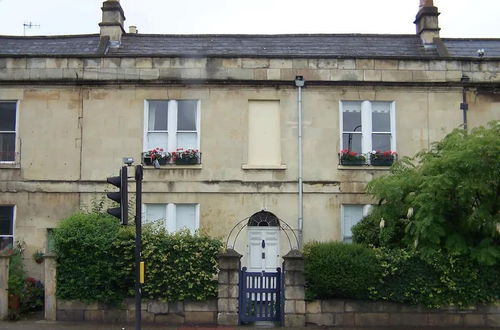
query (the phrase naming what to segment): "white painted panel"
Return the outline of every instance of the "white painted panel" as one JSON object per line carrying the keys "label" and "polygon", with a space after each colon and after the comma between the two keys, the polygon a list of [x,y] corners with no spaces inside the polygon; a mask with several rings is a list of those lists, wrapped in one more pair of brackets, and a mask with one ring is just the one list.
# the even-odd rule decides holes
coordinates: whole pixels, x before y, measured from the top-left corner
{"label": "white painted panel", "polygon": [[145,151],[148,151],[157,147],[162,148],[165,150],[167,150],[168,133],[155,133],[149,132],[147,135],[147,140],[148,138],[147,145],[147,150]]}
{"label": "white painted panel", "polygon": [[165,204],[145,204],[146,209],[144,222],[146,223],[155,222],[160,222],[164,223],[166,219],[166,213],[167,205]]}
{"label": "white painted panel", "polygon": [[189,229],[193,234],[197,228],[196,227],[196,204],[176,204],[176,229],[178,230],[185,229]]}
{"label": "white painted panel", "polygon": [[[248,227],[249,254],[248,259],[248,270],[254,272],[265,270],[265,271],[274,272],[279,265],[279,227]],[[262,247],[262,243],[263,239],[265,243],[265,248]],[[265,258],[261,258],[263,253],[264,253]]]}

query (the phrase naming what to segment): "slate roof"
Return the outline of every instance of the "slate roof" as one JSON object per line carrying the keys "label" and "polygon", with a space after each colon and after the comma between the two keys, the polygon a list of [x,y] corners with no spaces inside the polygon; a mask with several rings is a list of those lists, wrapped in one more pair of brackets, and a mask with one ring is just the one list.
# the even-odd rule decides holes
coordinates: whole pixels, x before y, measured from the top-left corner
{"label": "slate roof", "polygon": [[[117,49],[109,49],[105,55],[99,50],[99,34],[91,35],[55,36],[24,37],[14,36],[0,36],[0,56],[139,56],[220,57],[278,57],[282,58],[307,57],[333,58],[338,57],[387,58],[438,58],[439,54],[435,48],[427,49],[423,47],[418,36],[412,35],[332,34],[274,35],[167,35],[125,34],[122,38],[122,45]],[[500,39],[457,39],[443,38],[442,40],[448,49],[449,57],[477,58],[477,51],[480,47],[485,50],[485,58],[500,58]]]}

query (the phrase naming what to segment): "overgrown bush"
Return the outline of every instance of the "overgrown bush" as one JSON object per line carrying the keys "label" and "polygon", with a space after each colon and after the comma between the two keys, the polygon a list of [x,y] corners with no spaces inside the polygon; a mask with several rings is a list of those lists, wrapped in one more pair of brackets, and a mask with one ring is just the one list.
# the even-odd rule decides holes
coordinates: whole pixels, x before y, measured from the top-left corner
{"label": "overgrown bush", "polygon": [[[379,202],[372,215],[353,230],[355,241],[388,247],[401,246],[407,248],[414,248],[431,258],[436,251],[444,251],[450,254],[467,256],[483,264],[492,265],[500,261],[500,232],[497,227],[500,219],[500,121],[493,121],[486,127],[480,127],[470,130],[456,129],[439,142],[433,144],[429,150],[420,152],[413,158],[403,158],[391,167],[390,174],[376,178],[367,184],[367,192],[375,197]],[[386,226],[378,238],[375,232],[376,226],[383,218]]]}
{"label": "overgrown bush", "polygon": [[370,298],[376,300],[384,300],[403,303],[420,304],[429,307],[438,307],[447,305],[466,306],[482,303],[494,302],[500,298],[500,265],[490,266],[482,264],[466,256],[453,256],[441,253],[436,253],[430,258],[415,252],[411,252],[401,249],[375,249],[378,262],[383,270],[379,283],[375,289],[371,289]]}
{"label": "overgrown bush", "polygon": [[121,251],[116,251],[114,245],[119,236],[120,224],[116,219],[110,216],[94,213],[85,214],[79,213],[64,220],[54,232],[55,247],[57,254],[57,297],[64,299],[76,299],[87,302],[97,301],[107,303],[115,303],[121,301],[127,294],[129,286],[132,285],[128,279],[130,270],[117,267],[117,260],[123,257]]}
{"label": "overgrown bush", "polygon": [[353,242],[358,243],[367,247],[403,248],[412,243],[405,240],[404,231],[409,222],[404,216],[394,215],[387,217],[387,212],[391,211],[378,206],[374,206],[369,214],[352,227]]}
{"label": "overgrown bush", "polygon": [[339,242],[332,242],[322,243],[314,242],[306,245],[304,249],[305,262],[306,292],[307,298],[327,298],[340,297],[364,299],[369,297],[369,292],[368,288],[375,288],[381,275],[381,269],[376,259],[374,251],[370,249],[357,244],[347,244]]}
{"label": "overgrown bush", "polygon": [[431,258],[418,252],[401,249],[370,248],[354,244],[350,245],[336,242],[328,243],[312,243],[305,246],[304,253],[305,259],[306,295],[307,299],[319,299],[339,297],[378,300],[412,304],[418,304],[433,308],[447,305],[464,306],[494,302],[500,299],[500,268],[499,264],[490,266],[482,264],[469,257],[461,255],[451,255],[439,252],[434,253]]}
{"label": "overgrown bush", "polygon": [[[146,275],[143,287],[143,296],[152,299],[160,299],[169,301],[184,300],[203,300],[216,296],[217,284],[214,280],[214,275],[217,271],[217,254],[222,245],[220,241],[204,235],[193,235],[187,230],[170,234],[161,226],[151,224],[144,227],[143,236],[143,258],[146,264]],[[123,267],[128,267],[131,271],[134,260],[133,253],[135,245],[134,236],[134,228],[123,229],[120,239],[114,247],[126,252],[128,259],[123,259]],[[129,293],[133,294],[133,288]]]}
{"label": "overgrown bush", "polygon": [[[126,297],[134,295],[135,265],[134,253],[135,243],[135,233],[134,226],[122,227],[115,218],[95,213],[89,214],[78,214],[64,220],[55,231],[55,241],[58,265],[58,275],[57,296],[63,299],[75,299],[88,302],[118,303]],[[186,231],[168,235],[165,229],[151,224],[143,225],[142,239],[143,243],[142,253],[145,264],[145,281],[142,292],[144,297],[170,301],[183,300],[202,300],[216,295],[216,284],[213,280],[217,265],[216,255],[222,245],[220,241],[201,234],[193,235]]]}

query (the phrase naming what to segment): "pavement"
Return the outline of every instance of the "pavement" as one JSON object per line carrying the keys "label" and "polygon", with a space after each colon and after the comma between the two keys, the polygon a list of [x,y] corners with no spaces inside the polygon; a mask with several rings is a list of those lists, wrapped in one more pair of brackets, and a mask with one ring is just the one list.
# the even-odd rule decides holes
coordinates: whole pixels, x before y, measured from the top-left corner
{"label": "pavement", "polygon": [[[42,319],[44,317],[39,313],[35,313],[21,320],[15,321],[0,321],[0,330],[88,330],[135,330],[134,324],[86,322],[47,321]],[[147,330],[234,330],[238,329],[243,330],[259,330],[273,328],[277,328],[273,322],[261,322],[252,325],[236,326],[237,327],[227,326],[199,326],[195,325],[169,326],[149,324],[143,324],[141,330]],[[456,328],[450,327],[356,327],[330,327],[309,326],[301,328],[286,328],[293,330],[293,329],[320,330],[330,329],[339,330],[456,330]],[[461,328],[469,330],[499,330],[499,328]]]}
{"label": "pavement", "polygon": [[[34,320],[21,320],[19,321],[0,321],[0,330],[79,330],[135,330],[134,324],[105,323],[83,322],[68,322],[56,321]],[[235,329],[252,330],[254,329],[259,330],[272,327],[272,325],[265,324],[261,325],[231,327],[223,326],[171,326],[149,325],[142,325],[142,330],[157,330],[161,329],[168,330],[231,330]],[[308,326],[304,328],[287,328],[289,329],[324,330],[324,329],[347,330],[436,330],[454,330],[457,328],[441,327],[334,327],[330,328],[326,327]],[[498,330],[498,328],[462,328],[469,330]]]}

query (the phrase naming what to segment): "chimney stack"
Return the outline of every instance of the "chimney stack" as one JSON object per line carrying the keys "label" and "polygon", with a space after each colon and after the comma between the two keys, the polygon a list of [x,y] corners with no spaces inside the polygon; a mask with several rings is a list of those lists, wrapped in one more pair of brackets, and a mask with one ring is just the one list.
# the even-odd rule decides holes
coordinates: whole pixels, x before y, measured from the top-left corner
{"label": "chimney stack", "polygon": [[433,4],[433,0],[420,0],[419,10],[417,14],[415,19],[414,24],[416,24],[416,33],[421,39],[424,45],[430,46],[434,44],[434,38],[439,38],[439,32],[440,30],[438,22],[438,18],[439,14],[438,9]]}
{"label": "chimney stack", "polygon": [[119,0],[108,0],[103,3],[102,10],[102,21],[103,22],[99,23],[100,29],[100,37],[102,42],[106,39],[110,39],[108,44],[110,48],[118,48],[121,43],[121,38],[125,31],[123,27],[125,19],[124,13]]}
{"label": "chimney stack", "polygon": [[129,33],[132,34],[136,34],[138,33],[137,26],[132,25],[130,26],[129,27]]}

